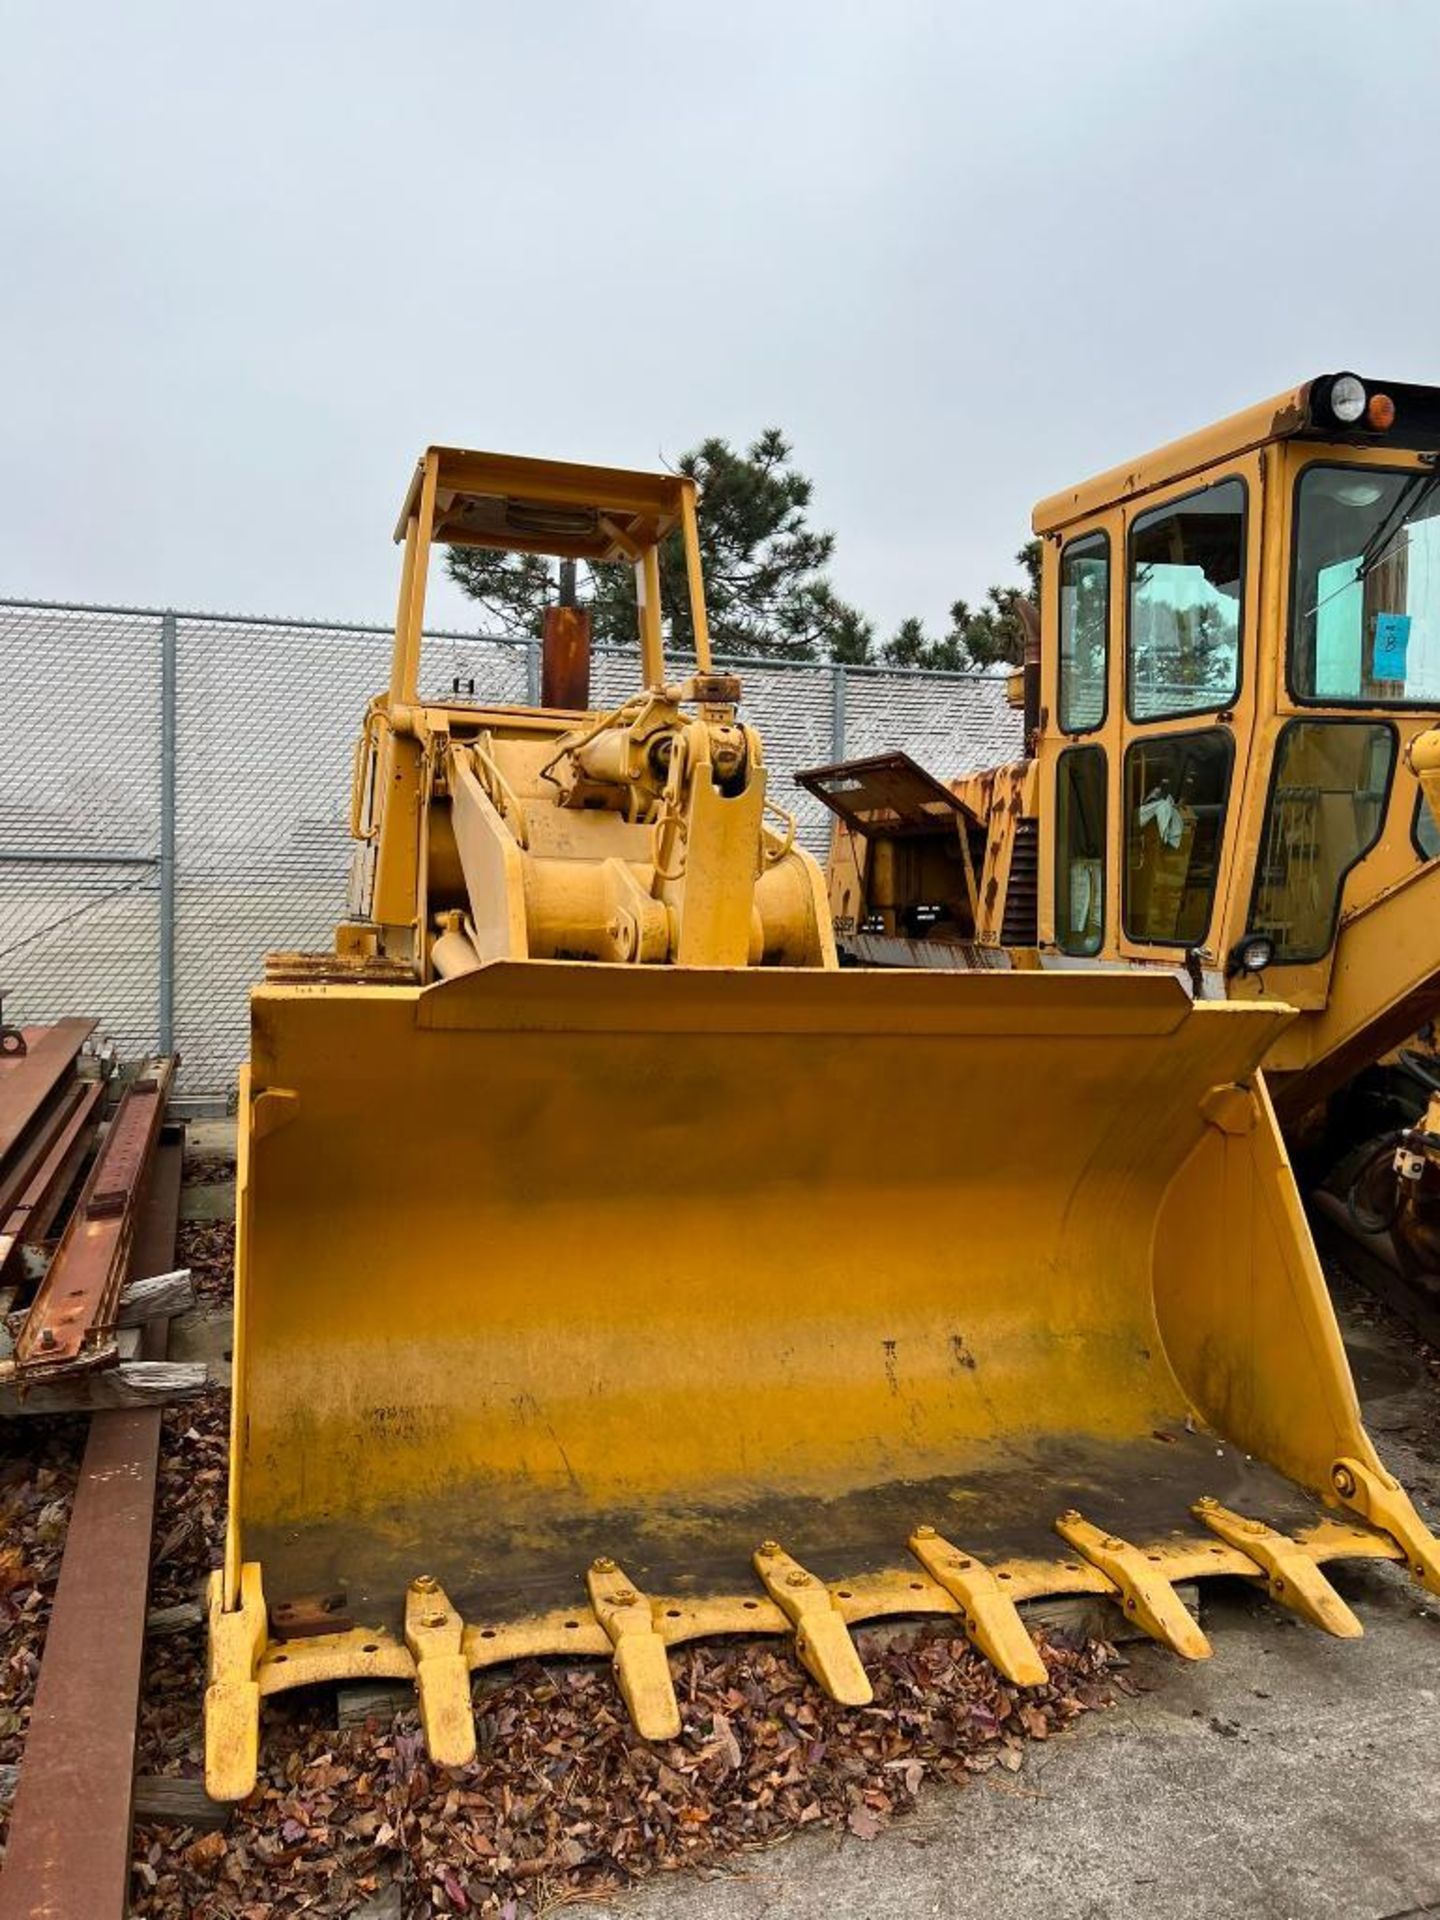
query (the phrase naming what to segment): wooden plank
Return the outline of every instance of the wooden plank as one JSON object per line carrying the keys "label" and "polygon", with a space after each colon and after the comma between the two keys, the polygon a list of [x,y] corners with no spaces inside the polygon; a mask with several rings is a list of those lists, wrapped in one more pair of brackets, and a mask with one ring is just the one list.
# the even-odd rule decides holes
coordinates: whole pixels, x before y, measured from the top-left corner
{"label": "wooden plank", "polygon": [[[128,1899],[138,1702],[145,1629],[161,1420],[159,1408],[99,1413],[92,1419],[42,1660],[0,1883],[0,1920],[122,1920]],[[130,1268],[138,1276],[172,1268],[182,1153],[178,1140],[162,1143],[153,1159]]]}
{"label": "wooden plank", "polygon": [[403,1920],[402,1892],[399,1884],[393,1884],[370,1898],[361,1906],[352,1911],[351,1920]]}
{"label": "wooden plank", "polygon": [[370,1726],[387,1727],[397,1714],[416,1705],[416,1691],[412,1683],[376,1682],[341,1685],[337,1690],[337,1729],[344,1731]]}
{"label": "wooden plank", "polygon": [[121,1290],[117,1305],[116,1327],[137,1327],[156,1318],[167,1319],[192,1310],[197,1302],[191,1269],[178,1269],[171,1272],[133,1280]]}
{"label": "wooden plank", "polygon": [[226,1827],[234,1811],[234,1804],[212,1801],[205,1791],[203,1780],[170,1776],[140,1776],[135,1783],[134,1811],[135,1819],[184,1826],[202,1830],[217,1830]]}
{"label": "wooden plank", "polygon": [[[232,1804],[212,1801],[205,1791],[203,1779],[172,1776],[139,1776],[135,1782],[134,1809],[135,1819],[192,1827],[198,1830],[215,1830],[226,1827],[235,1809]],[[20,1772],[18,1765],[0,1765],[0,1805],[13,1801]]]}
{"label": "wooden plank", "polygon": [[157,1408],[198,1397],[208,1385],[208,1371],[204,1362],[173,1362],[136,1359],[72,1374],[54,1381],[22,1386],[13,1378],[0,1383],[0,1416],[15,1417],[68,1413]]}
{"label": "wooden plank", "polygon": [[147,1614],[146,1631],[149,1637],[164,1637],[201,1628],[205,1622],[205,1610],[198,1601],[186,1601],[162,1608],[151,1608]]}
{"label": "wooden plank", "polygon": [[[1046,1596],[1022,1603],[1019,1610],[1027,1626],[1063,1633],[1073,1638],[1097,1639],[1116,1644],[1145,1640],[1149,1638],[1112,1599],[1099,1595]],[[1201,1588],[1197,1580],[1175,1582],[1175,1592],[1187,1611],[1198,1620],[1201,1612]]]}
{"label": "wooden plank", "polygon": [[230,1222],[236,1219],[236,1188],[234,1178],[212,1181],[190,1185],[182,1189],[181,1202],[181,1220],[187,1222]]}

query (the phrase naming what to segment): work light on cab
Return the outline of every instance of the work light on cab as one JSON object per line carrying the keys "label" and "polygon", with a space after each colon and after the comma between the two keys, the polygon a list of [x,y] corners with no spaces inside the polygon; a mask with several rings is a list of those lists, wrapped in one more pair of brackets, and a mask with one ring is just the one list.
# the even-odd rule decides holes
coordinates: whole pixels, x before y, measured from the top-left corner
{"label": "work light on cab", "polygon": [[1231,953],[1230,973],[1259,975],[1269,967],[1274,957],[1274,943],[1269,937],[1261,935],[1249,935],[1239,942]]}
{"label": "work light on cab", "polygon": [[1336,420],[1345,425],[1356,425],[1365,413],[1367,398],[1365,387],[1358,377],[1349,373],[1341,373],[1332,380],[1329,395],[1329,406]]}

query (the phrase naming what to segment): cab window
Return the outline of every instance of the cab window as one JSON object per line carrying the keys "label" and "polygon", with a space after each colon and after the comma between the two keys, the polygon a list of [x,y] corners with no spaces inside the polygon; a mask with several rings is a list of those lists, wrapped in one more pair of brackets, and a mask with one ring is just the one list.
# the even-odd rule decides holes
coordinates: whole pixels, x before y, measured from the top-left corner
{"label": "cab window", "polygon": [[1422,791],[1417,795],[1415,812],[1412,824],[1412,841],[1421,858],[1427,861],[1440,856],[1440,826]]}
{"label": "cab window", "polygon": [[1279,739],[1261,843],[1249,932],[1272,939],[1276,963],[1305,963],[1322,958],[1332,945],[1347,874],[1376,844],[1382,827],[1396,755],[1396,738],[1389,725],[1338,721],[1292,721]]}
{"label": "cab window", "polygon": [[1203,943],[1209,928],[1217,884],[1233,756],[1233,740],[1228,729],[1218,727],[1180,735],[1163,735],[1134,741],[1127,750],[1124,765],[1126,867],[1123,893],[1125,930],[1130,938],[1138,942],[1194,947]]}
{"label": "cab window", "polygon": [[1102,945],[1105,913],[1106,753],[1099,745],[1064,750],[1057,762],[1056,891],[1055,914],[1057,943],[1063,952],[1084,956],[1096,955]]}
{"label": "cab window", "polygon": [[1126,663],[1128,708],[1132,720],[1151,720],[1226,708],[1234,702],[1239,686],[1246,505],[1246,488],[1240,478],[1231,478],[1140,515],[1130,529],[1128,562],[1129,590]]}
{"label": "cab window", "polygon": [[1059,569],[1059,675],[1058,716],[1060,729],[1068,734],[1092,731],[1102,724],[1107,713],[1109,590],[1109,538],[1102,532],[1094,532],[1068,542],[1062,550]]}
{"label": "cab window", "polygon": [[1440,701],[1440,472],[1433,468],[1398,471],[1370,467],[1315,464],[1306,468],[1297,482],[1295,556],[1291,615],[1290,682],[1297,699],[1331,704],[1433,705]]}

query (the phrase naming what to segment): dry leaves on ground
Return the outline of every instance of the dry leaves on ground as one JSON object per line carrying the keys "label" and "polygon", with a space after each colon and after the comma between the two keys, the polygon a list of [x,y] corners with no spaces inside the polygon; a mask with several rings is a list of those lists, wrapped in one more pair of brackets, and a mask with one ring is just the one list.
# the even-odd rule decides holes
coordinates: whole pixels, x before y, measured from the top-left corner
{"label": "dry leaves on ground", "polygon": [[234,1220],[187,1220],[181,1222],[177,1233],[176,1265],[190,1268],[198,1300],[229,1304],[232,1296],[235,1235]]}
{"label": "dry leaves on ground", "polygon": [[[87,1422],[81,1417],[0,1420],[0,1612],[0,1762],[14,1764],[21,1756],[86,1437]],[[0,1838],[8,1821],[8,1806],[0,1807]]]}
{"label": "dry leaves on ground", "polygon": [[431,1766],[412,1713],[385,1727],[337,1735],[319,1696],[267,1711],[262,1783],[220,1839],[154,1830],[138,1834],[134,1914],[196,1920],[344,1914],[394,1877],[405,1887],[407,1914],[490,1914],[516,1920],[680,1866],[709,1864],[819,1825],[871,1840],[913,1803],[927,1781],[965,1782],[974,1773],[1019,1769],[1026,1741],[1046,1739],[1106,1699],[1106,1649],[1042,1640],[1051,1684],[1023,1694],[1003,1683],[986,1662],[942,1627],[866,1656],[876,1691],[872,1707],[846,1710],[825,1699],[786,1653],[764,1644],[692,1648],[672,1660],[684,1718],[681,1739],[658,1747],[637,1739],[605,1669],[525,1667],[479,1702],[480,1759],[461,1772]]}
{"label": "dry leaves on ground", "polygon": [[186,1186],[223,1185],[232,1183],[236,1175],[236,1162],[233,1154],[220,1152],[196,1152],[187,1148],[184,1167],[184,1178]]}
{"label": "dry leaves on ground", "polygon": [[[223,1558],[227,1479],[229,1394],[212,1387],[201,1400],[168,1410],[164,1418],[150,1601],[152,1611],[203,1601],[208,1574]],[[199,1619],[184,1630],[148,1640],[139,1716],[138,1767],[141,1773],[199,1774],[203,1756],[199,1710],[204,1688],[205,1632]]]}

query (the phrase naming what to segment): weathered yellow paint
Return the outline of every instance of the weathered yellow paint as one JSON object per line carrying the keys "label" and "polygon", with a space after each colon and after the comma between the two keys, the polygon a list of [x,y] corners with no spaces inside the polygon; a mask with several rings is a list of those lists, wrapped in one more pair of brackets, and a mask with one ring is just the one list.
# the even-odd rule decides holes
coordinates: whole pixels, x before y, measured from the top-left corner
{"label": "weathered yellow paint", "polygon": [[1352,1610],[1317,1567],[1315,1562],[1298,1543],[1259,1520],[1241,1516],[1207,1496],[1196,1503],[1193,1512],[1213,1533],[1247,1555],[1261,1570],[1269,1597],[1335,1637],[1359,1638],[1364,1629]]}
{"label": "weathered yellow paint", "polygon": [[865,1706],[873,1700],[873,1690],[836,1600],[822,1581],[797,1562],[777,1541],[764,1541],[756,1548],[753,1558],[754,1569],[771,1599],[795,1626],[795,1654],[829,1697],[844,1705]]}
{"label": "weathered yellow paint", "polygon": [[[381,1619],[413,1566],[433,1567],[455,1594],[487,1574],[563,1601],[577,1533],[599,1515],[623,1557],[727,1553],[733,1578],[750,1518],[936,1476],[966,1485],[987,1541],[1028,1517],[1009,1483],[1040,1464],[1083,1426],[1087,1446],[1131,1448],[1192,1426],[1217,1433],[1325,1496],[1337,1457],[1373,1457],[1264,1097],[1213,1094],[1250,1077],[1284,1008],[1192,1005],[1169,978],[663,969],[510,962],[427,988],[257,989],[254,1074],[298,1093],[293,1122],[252,1147],[252,1232],[246,1267],[241,1533],[275,1591],[324,1591],[342,1574]],[[685,1233],[638,1290],[627,1226],[649,1206],[659,1166],[685,1198]],[[957,1124],[956,1114],[1003,1112],[1013,1078],[1043,1075],[1053,1094],[1017,1133]],[[868,1204],[838,1249],[816,1196],[849,1190],[864,1166]],[[985,1198],[946,1257],[929,1228],[958,1185]],[[624,1154],[597,1156],[567,1116],[606,1111],[624,1126]],[[670,1144],[698,1110],[707,1115],[704,1163],[682,1168]],[[1014,1594],[1077,1589],[1056,1555]],[[795,1548],[801,1561],[826,1531],[821,1504]],[[845,1115],[843,1129],[816,1127],[810,1111]],[[906,1088],[904,1103],[874,1100],[885,1085]]]}
{"label": "weathered yellow paint", "polygon": [[1020,1685],[1044,1685],[1048,1674],[1019,1614],[1014,1597],[999,1576],[973,1555],[963,1551],[925,1524],[911,1536],[910,1545],[928,1574],[960,1603],[965,1633],[1005,1677]]}
{"label": "weathered yellow paint", "polygon": [[1429,1592],[1440,1594],[1440,1543],[1417,1511],[1411,1499],[1395,1477],[1370,1458],[1338,1458],[1332,1476],[1335,1488],[1345,1502],[1372,1524],[1385,1530],[1401,1547],[1410,1572]]}
{"label": "weathered yellow paint", "polygon": [[260,1692],[256,1671],[266,1648],[267,1632],[261,1568],[252,1562],[243,1568],[236,1601],[227,1605],[222,1573],[211,1573],[207,1589],[208,1663],[204,1711],[206,1791],[219,1800],[244,1799],[254,1787],[258,1760]]}
{"label": "weathered yellow paint", "polygon": [[476,1757],[476,1735],[470,1703],[469,1668],[463,1653],[463,1621],[434,1576],[421,1574],[410,1582],[405,1595],[405,1643],[415,1663],[415,1677],[422,1725],[429,1754],[438,1765],[464,1767]]}
{"label": "weathered yellow paint", "polygon": [[[818,870],[785,827],[767,825],[764,754],[723,672],[666,685],[649,622],[646,685],[612,712],[582,716],[420,705],[414,676],[430,538],[636,560],[652,584],[657,541],[687,518],[678,482],[439,450],[427,454],[401,520],[408,553],[391,693],[369,710],[354,821],[377,857],[373,894],[343,924],[334,972],[300,957],[252,994],[252,1057],[242,1084],[234,1415],[226,1572],[213,1589],[208,1777],[227,1798],[249,1790],[261,1694],[355,1673],[414,1678],[432,1756],[458,1766],[475,1750],[468,1673],[523,1654],[606,1653],[641,1731],[666,1738],[678,1725],[665,1648],[710,1632],[794,1633],[797,1655],[833,1697],[859,1704],[871,1693],[849,1626],[901,1611],[950,1615],[1020,1683],[1044,1677],[1013,1602],[1055,1592],[1104,1593],[1182,1652],[1203,1648],[1172,1587],[1197,1572],[1263,1572],[1189,1513],[1205,1495],[1307,1536],[1307,1555],[1394,1551],[1385,1533],[1316,1524],[1320,1504],[1352,1503],[1426,1565],[1424,1545],[1380,1480],[1258,1068],[1293,1014],[1282,1002],[1196,1005],[1168,974],[840,970]],[[351,1627],[307,1641],[270,1638],[265,1604],[340,1593]],[[987,870],[1012,868],[1034,777],[1025,769],[990,785],[1005,800]]]}
{"label": "weathered yellow paint", "polygon": [[1438,829],[1440,829],[1440,727],[1431,727],[1422,732],[1414,734],[1407,743],[1406,760],[1409,767],[1420,782],[1427,808]]}
{"label": "weathered yellow paint", "polygon": [[[1179,965],[1182,950],[1141,944],[1127,937],[1121,913],[1126,861],[1123,762],[1129,745],[1219,724],[1234,738],[1235,754],[1211,920],[1197,944],[1199,961],[1232,998],[1280,998],[1307,1015],[1280,1034],[1267,1064],[1288,1113],[1318,1099],[1414,1031],[1440,1004],[1440,951],[1432,931],[1440,920],[1440,863],[1420,864],[1410,835],[1421,781],[1415,755],[1436,717],[1412,710],[1297,702],[1290,691],[1286,665],[1295,487],[1302,470],[1312,463],[1422,470],[1426,456],[1411,446],[1363,445],[1298,433],[1303,416],[1304,388],[1091,483],[1081,514],[1062,530],[1049,524],[1051,501],[1036,509],[1036,527],[1045,526],[1046,583],[1042,611],[1041,703],[1045,722],[1035,763],[1040,837],[1039,912],[1041,950],[1054,951],[1057,889],[1054,792],[1060,755],[1075,744],[1099,744],[1108,757],[1108,879],[1104,938],[1097,961]],[[1160,502],[1238,473],[1249,487],[1240,695],[1226,710],[1139,724],[1125,713],[1126,539],[1134,517]],[[1261,978],[1226,971],[1250,921],[1278,743],[1286,724],[1294,719],[1379,722],[1394,729],[1396,764],[1377,843],[1344,880],[1336,940],[1317,960],[1272,965]],[[1103,727],[1077,737],[1059,731],[1058,557],[1062,543],[1093,529],[1108,533],[1111,559],[1108,710]],[[1289,771],[1296,782],[1325,784],[1324,771],[1299,765]]]}
{"label": "weathered yellow paint", "polygon": [[1304,425],[1308,384],[1257,404],[1079,484],[1042,499],[1033,510],[1033,531],[1044,536],[1066,530],[1116,505],[1149,496],[1157,490],[1189,482],[1223,464],[1236,461],[1268,443],[1287,438]]}
{"label": "weathered yellow paint", "polygon": [[637,1730],[648,1739],[671,1739],[680,1733],[680,1715],[666,1656],[666,1643],[658,1628],[652,1603],[637,1591],[625,1572],[608,1556],[596,1556],[586,1575],[590,1606],[613,1645],[616,1680]]}
{"label": "weathered yellow paint", "polygon": [[[1015,1684],[1038,1684],[1033,1644],[1028,1656],[1013,1637],[1017,1630],[1031,1644],[1022,1619],[999,1626],[999,1616],[1015,1604],[1055,1595],[1090,1594],[1121,1600],[1115,1584],[1088,1559],[1008,1559],[988,1564],[952,1548],[941,1569],[951,1587],[963,1572],[966,1591],[983,1603],[975,1612],[926,1570],[897,1567],[826,1583],[829,1600],[845,1625],[901,1615],[951,1617]],[[212,1640],[212,1669],[239,1684],[226,1714],[207,1709],[207,1788],[215,1798],[243,1798],[253,1785],[260,1699],[276,1693],[343,1680],[417,1680],[417,1663],[406,1646],[384,1627],[366,1627],[296,1640],[267,1641],[258,1658],[222,1629]],[[1170,1585],[1207,1576],[1232,1575],[1271,1585],[1267,1568],[1281,1560],[1292,1583],[1305,1589],[1307,1602],[1275,1595],[1303,1617],[1314,1619],[1307,1600],[1328,1589],[1305,1571],[1333,1558],[1404,1558],[1394,1539],[1359,1524],[1327,1517],[1261,1543],[1261,1561],[1216,1537],[1210,1514],[1232,1518],[1251,1536],[1258,1523],[1230,1514],[1211,1498],[1194,1503],[1200,1534],[1144,1537],[1136,1548]],[[594,1576],[610,1562],[601,1559],[586,1575],[589,1603],[531,1613],[497,1624],[465,1623],[461,1648],[469,1671],[531,1658],[600,1656],[620,1649],[603,1619],[608,1597]],[[758,1585],[749,1593],[634,1597],[637,1625],[643,1630],[645,1608],[664,1647],[718,1635],[777,1636],[793,1631],[793,1618]],[[653,1649],[636,1660],[616,1661],[617,1681],[638,1725],[660,1738],[671,1723],[664,1708],[669,1669],[662,1677]],[[250,1619],[263,1621],[259,1565],[245,1568]],[[947,1546],[921,1526],[911,1538],[911,1550],[925,1561],[928,1545]],[[955,1558],[969,1562],[968,1568],[950,1570]],[[855,1674],[842,1655],[842,1676]],[[1329,1619],[1313,1622],[1336,1631]]]}
{"label": "weathered yellow paint", "polygon": [[[766,1483],[820,1495],[852,1483],[858,1447],[875,1474],[951,1470],[961,1439],[1069,1428],[1077,1394],[1087,1401],[1086,1428],[1122,1437],[1184,1411],[1161,1355],[1134,1372],[1106,1357],[1127,1339],[1157,1347],[1149,1234],[1117,1236],[1112,1207],[1147,1223],[1209,1131],[1198,1108],[1211,1083],[1244,1074],[1284,1009],[1193,1009],[1172,980],[726,971],[504,963],[425,989],[257,989],[252,1075],[298,1091],[298,1117],[253,1149],[248,1273],[246,1518],[281,1528],[305,1513],[426,1501],[480,1476],[519,1474],[558,1518],[629,1497],[745,1489],[749,1461]],[[685,1193],[686,1230],[658,1285],[626,1288],[634,1259],[627,1230],[660,1178]],[[956,1126],[959,1112],[1003,1113],[1015,1083],[1054,1083],[1064,1061],[1075,1096],[1016,1128]],[[932,1220],[955,1186],[979,1196],[956,1267],[937,1255]],[[835,1251],[822,1197],[847,1191],[862,1167],[872,1202]],[[595,1114],[624,1130],[624,1155],[598,1154],[573,1116]],[[1086,1315],[1057,1343],[1053,1313],[1079,1284]],[[697,1112],[706,1114],[706,1150],[694,1163],[674,1157]],[[952,1334],[976,1354],[976,1370],[956,1363]],[[317,1371],[310,1342],[324,1327],[327,1364]],[[577,1313],[576,1286],[604,1312]]]}
{"label": "weathered yellow paint", "polygon": [[1195,1660],[1211,1657],[1212,1647],[1164,1572],[1163,1558],[1097,1526],[1073,1508],[1059,1515],[1055,1530],[1078,1553],[1098,1568],[1114,1586],[1116,1602],[1131,1622],[1184,1658]]}

